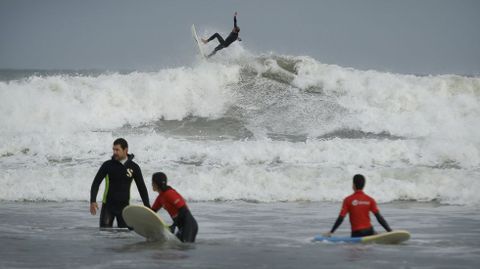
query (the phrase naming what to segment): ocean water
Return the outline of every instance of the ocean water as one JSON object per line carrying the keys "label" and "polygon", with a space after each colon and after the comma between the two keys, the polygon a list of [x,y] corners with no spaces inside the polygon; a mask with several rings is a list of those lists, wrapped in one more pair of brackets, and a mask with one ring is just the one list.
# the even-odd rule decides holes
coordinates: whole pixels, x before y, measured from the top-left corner
{"label": "ocean water", "polygon": [[[312,235],[329,229],[339,208],[338,203],[324,202],[256,203],[236,201],[232,202],[193,202],[190,206],[200,225],[200,230],[195,244],[161,244],[149,242],[132,232],[115,232],[99,231],[97,224],[98,218],[88,215],[88,202],[44,202],[40,203],[6,202],[0,204],[0,268],[200,268],[393,268],[476,268],[480,254],[480,230],[478,226],[480,219],[477,209],[466,206],[453,206],[414,202],[397,202],[380,205],[383,214],[394,229],[408,229],[412,234],[412,238],[402,245],[365,245],[312,242]],[[349,227],[346,223],[338,230],[337,235],[347,236]],[[374,225],[380,231],[379,224]]]}
{"label": "ocean water", "polygon": [[[222,50],[212,62],[194,61],[191,65],[146,72],[11,70],[0,71],[0,195],[2,214],[0,237],[4,252],[6,244],[15,246],[2,254],[2,267],[34,267],[37,258],[48,259],[39,248],[44,242],[66,255],[58,264],[90,268],[93,262],[116,257],[109,265],[127,266],[138,259],[123,252],[130,250],[148,260],[142,267],[148,267],[157,261],[176,266],[204,268],[239,267],[249,261],[252,268],[288,268],[284,253],[299,253],[293,258],[307,267],[314,267],[323,256],[332,267],[337,258],[346,267],[355,266],[356,256],[384,257],[377,262],[360,258],[361,265],[380,268],[392,258],[400,268],[437,268],[470,267],[478,257],[478,229],[470,223],[478,220],[480,181],[480,78],[454,75],[420,76],[366,71],[326,64],[310,57],[269,54],[254,55],[235,43],[227,54]],[[98,218],[89,216],[86,209],[91,182],[101,163],[110,158],[112,141],[118,137],[126,137],[149,186],[151,173],[158,171],[166,171],[171,183],[197,210],[194,214],[200,221],[199,244],[185,248],[156,246],[152,249],[133,234],[101,233],[96,229]],[[351,178],[356,172],[367,176],[366,192],[376,198],[392,226],[413,231],[413,239],[405,245],[385,248],[375,246],[361,247],[339,246],[312,245],[307,239],[330,228],[338,212],[339,202],[351,192]],[[466,255],[452,264],[441,258],[432,262],[431,256]],[[132,202],[139,202],[138,190],[132,185]],[[284,221],[282,216],[301,214],[298,220]],[[89,246],[93,248],[87,251],[76,249]],[[11,258],[22,253],[24,259]],[[444,228],[439,219],[448,223]],[[257,209],[267,214],[256,214]],[[98,252],[101,257],[91,258]]]}

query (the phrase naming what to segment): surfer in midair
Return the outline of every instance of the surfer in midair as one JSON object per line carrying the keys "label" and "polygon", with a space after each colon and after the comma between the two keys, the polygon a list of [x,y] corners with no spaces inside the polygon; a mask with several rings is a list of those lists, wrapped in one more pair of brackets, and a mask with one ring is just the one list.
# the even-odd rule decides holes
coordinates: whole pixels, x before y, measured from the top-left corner
{"label": "surfer in midair", "polygon": [[237,21],[236,16],[237,16],[237,12],[235,12],[234,15],[234,26],[231,33],[229,35],[225,40],[221,35],[217,33],[213,34],[210,38],[206,39],[202,38],[202,42],[205,44],[216,38],[218,39],[219,45],[207,56],[208,58],[214,55],[218,51],[229,46],[232,43],[236,41],[236,40],[241,41],[241,39],[239,36],[240,29],[237,25]]}

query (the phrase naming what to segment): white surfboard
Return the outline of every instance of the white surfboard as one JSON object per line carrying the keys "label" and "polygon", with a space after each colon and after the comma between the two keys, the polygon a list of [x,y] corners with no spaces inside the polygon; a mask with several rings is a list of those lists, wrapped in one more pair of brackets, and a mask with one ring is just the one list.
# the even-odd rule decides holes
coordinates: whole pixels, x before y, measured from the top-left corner
{"label": "white surfboard", "polygon": [[136,233],[147,239],[147,241],[158,241],[162,242],[171,241],[175,241],[180,242],[175,235],[172,234],[169,229],[167,224],[153,211],[145,206],[137,205],[129,205],[123,209],[122,214],[123,217],[128,226],[133,228]]}
{"label": "white surfboard", "polygon": [[192,31],[192,35],[199,52],[200,56],[204,59],[206,59],[206,57],[203,51],[203,47],[202,49],[203,44],[199,38],[196,32],[195,26],[196,25],[192,24],[191,31]]}
{"label": "white surfboard", "polygon": [[366,244],[370,243],[381,244],[399,244],[406,241],[410,239],[410,232],[403,230],[398,230],[390,232],[382,233],[370,236],[351,238],[353,237],[328,237],[318,236],[313,239],[315,241],[320,241],[338,243],[338,242],[347,243],[362,243]]}

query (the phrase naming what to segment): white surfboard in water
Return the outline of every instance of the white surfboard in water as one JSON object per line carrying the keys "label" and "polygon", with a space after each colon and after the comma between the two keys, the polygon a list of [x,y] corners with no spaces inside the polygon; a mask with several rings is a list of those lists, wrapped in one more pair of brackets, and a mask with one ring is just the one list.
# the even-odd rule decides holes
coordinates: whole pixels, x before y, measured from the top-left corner
{"label": "white surfboard in water", "polygon": [[196,45],[198,49],[200,56],[204,59],[206,59],[206,57],[203,51],[203,47],[202,49],[203,44],[199,38],[196,32],[195,26],[193,23],[191,27],[192,35],[193,37]]}
{"label": "white surfboard in water", "polygon": [[172,234],[168,228],[168,225],[154,212],[150,209],[144,206],[138,205],[129,205],[123,209],[122,215],[125,221],[128,226],[132,227],[135,232],[140,235],[147,239],[147,241],[158,241],[162,242],[171,241],[179,242],[175,235]]}

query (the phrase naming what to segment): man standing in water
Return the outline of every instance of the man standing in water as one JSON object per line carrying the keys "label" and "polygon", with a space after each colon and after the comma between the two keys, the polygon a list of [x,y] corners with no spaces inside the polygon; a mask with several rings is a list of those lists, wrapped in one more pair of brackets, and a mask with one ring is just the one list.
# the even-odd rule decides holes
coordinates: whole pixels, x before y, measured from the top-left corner
{"label": "man standing in water", "polygon": [[363,189],[365,185],[365,179],[363,175],[358,174],[353,177],[353,187],[354,193],[344,199],[340,214],[330,232],[323,234],[327,237],[330,237],[341,224],[348,212],[351,225],[351,237],[360,237],[374,235],[375,232],[371,223],[369,213],[373,212],[377,220],[388,232],[392,231],[388,224],[380,213],[375,200],[363,192]]}
{"label": "man standing in water", "polygon": [[100,216],[100,228],[111,228],[116,217],[118,228],[126,228],[127,226],[122,216],[122,210],[129,205],[131,184],[134,179],[145,207],[150,207],[149,199],[147,189],[139,166],[133,161],[134,155],[128,153],[128,144],[126,140],[122,138],[117,138],[113,144],[113,155],[111,159],[103,163],[95,177],[91,187],[90,202],[90,213],[95,216],[98,207],[96,200],[99,187],[104,178],[106,180]]}
{"label": "man standing in water", "polygon": [[236,21],[237,12],[235,12],[234,15],[234,27],[228,37],[224,40],[222,36],[221,35],[217,33],[213,34],[210,38],[206,39],[202,38],[202,42],[205,44],[214,39],[217,38],[219,45],[215,48],[213,52],[206,57],[209,58],[214,55],[218,51],[229,46],[229,45],[237,40],[241,41],[241,37],[240,39],[239,36],[240,29],[237,25],[237,19]]}

